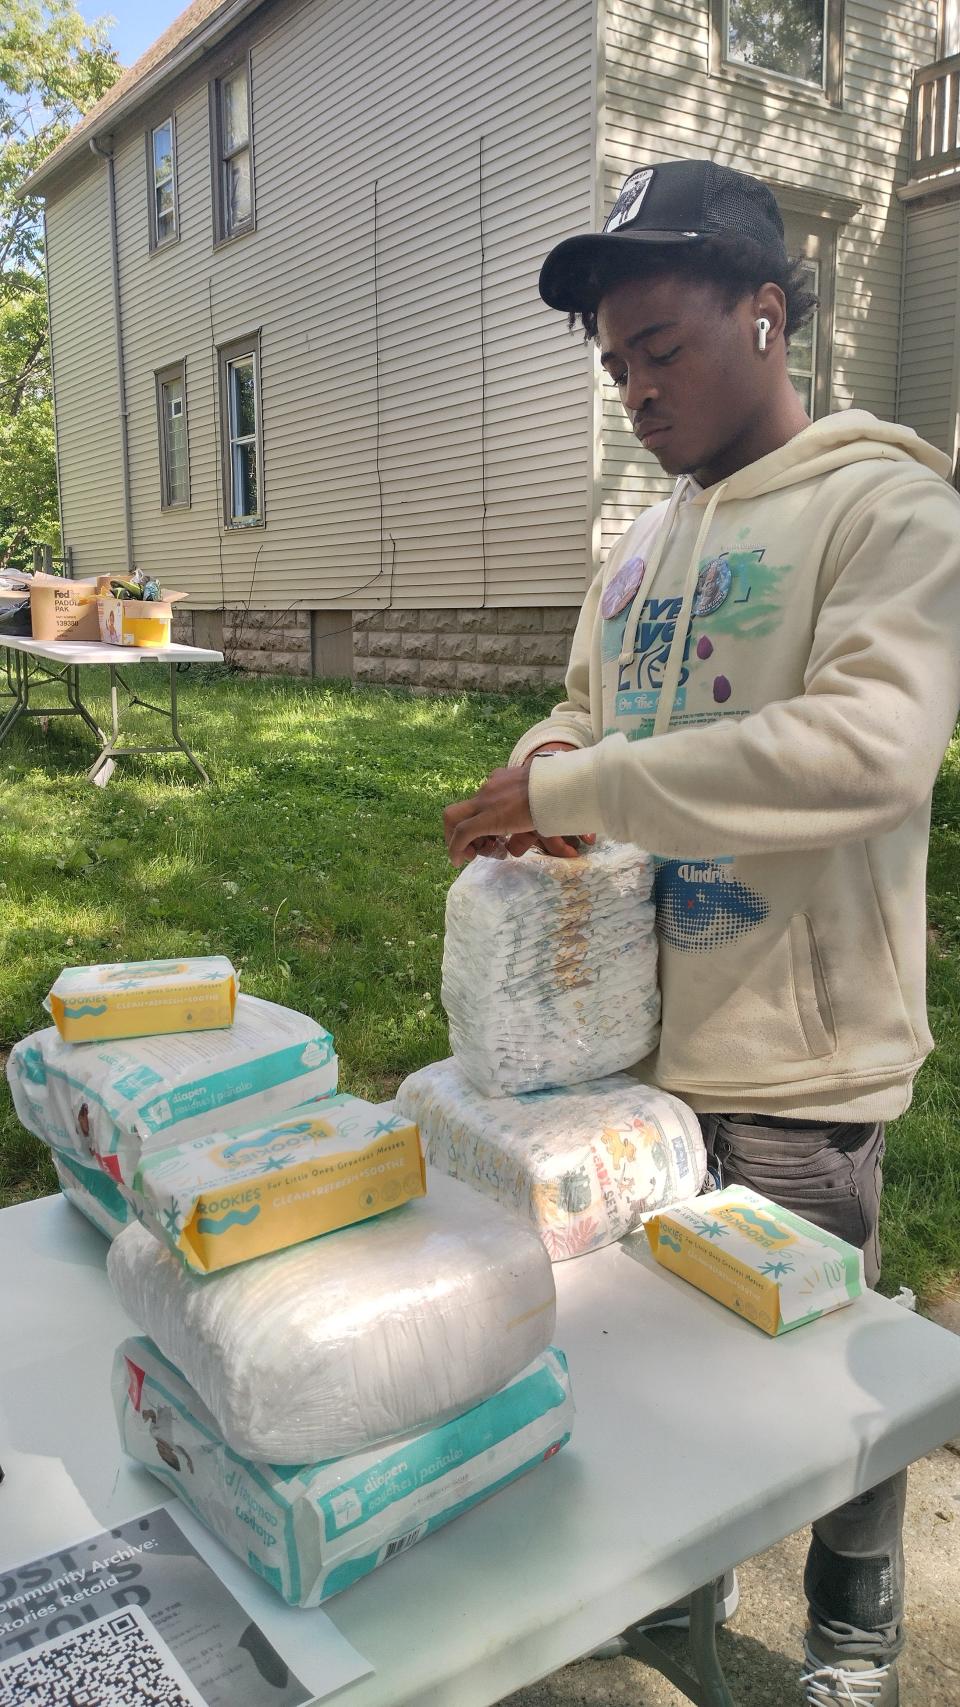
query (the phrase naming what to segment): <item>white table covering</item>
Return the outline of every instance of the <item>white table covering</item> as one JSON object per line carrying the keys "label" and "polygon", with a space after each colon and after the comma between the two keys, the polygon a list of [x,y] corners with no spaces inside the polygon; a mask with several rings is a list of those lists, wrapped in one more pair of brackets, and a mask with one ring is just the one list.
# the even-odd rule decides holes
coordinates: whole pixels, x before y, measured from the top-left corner
{"label": "white table covering", "polygon": [[[876,1295],[774,1341],[682,1282],[615,1245],[558,1267],[558,1341],[569,1357],[578,1414],[572,1443],[556,1458],[328,1603],[326,1612],[377,1671],[342,1695],[349,1707],[485,1707],[565,1663],[637,1617],[704,1582],[960,1433],[960,1339]],[[63,1201],[53,1197],[0,1214],[0,1461],[8,1475],[0,1490],[0,1568],[135,1515],[166,1498],[159,1482],[120,1461],[107,1382],[114,1348],[131,1327],[110,1294],[104,1270],[105,1242]],[[266,1587],[248,1576],[244,1599],[277,1647],[309,1633],[310,1612],[289,1613]]]}

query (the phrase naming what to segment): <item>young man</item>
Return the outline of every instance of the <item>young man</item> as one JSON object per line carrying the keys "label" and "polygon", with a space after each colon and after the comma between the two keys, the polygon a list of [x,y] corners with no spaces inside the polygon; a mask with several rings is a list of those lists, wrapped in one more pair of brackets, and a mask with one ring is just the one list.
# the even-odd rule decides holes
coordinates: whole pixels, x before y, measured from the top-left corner
{"label": "young man", "polygon": [[[908,1107],[914,1076],[932,1045],[925,1014],[925,873],[931,791],[960,704],[960,501],[946,482],[948,459],[906,430],[854,409],[810,423],[787,375],[787,342],[814,310],[801,265],[789,262],[776,200],[758,181],[706,162],[680,161],[636,171],[628,179],[602,233],[565,240],[546,259],[539,286],[547,304],[581,320],[640,440],[678,482],[671,499],[639,516],[612,552],[586,597],[567,670],[567,697],[471,799],[447,808],[444,830],[455,865],[505,839],[515,856],[533,847],[571,858],[585,833],[634,842],[656,854],[663,1010],[661,1043],[639,1073],[684,1098],[698,1111],[721,1180],[746,1183],[863,1248],[869,1284],[879,1277],[878,1216],[885,1123]],[[903,1605],[902,1521],[905,1477],[899,1476],[816,1524],[805,1573],[807,1701],[897,1704]]]}

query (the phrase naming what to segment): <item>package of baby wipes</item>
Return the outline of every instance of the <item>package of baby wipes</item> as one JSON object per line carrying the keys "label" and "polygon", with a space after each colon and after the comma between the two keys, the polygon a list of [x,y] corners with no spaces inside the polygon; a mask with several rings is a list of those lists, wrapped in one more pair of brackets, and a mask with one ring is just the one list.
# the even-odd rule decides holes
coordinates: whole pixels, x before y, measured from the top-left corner
{"label": "package of baby wipes", "polygon": [[651,1218],[645,1225],[646,1236],[657,1261],[774,1337],[851,1303],[864,1292],[863,1253],[856,1248],[744,1186],[732,1185],[706,1197],[696,1206],[678,1206]]}
{"label": "package of baby wipes", "polygon": [[143,1155],[225,1127],[227,1109],[230,1125],[265,1123],[304,1102],[336,1092],[338,1066],[331,1035],[304,1014],[243,994],[237,1000],[235,1023],[230,1029],[78,1045],[65,1044],[53,1026],[15,1044],[6,1067],[16,1112],[25,1127],[53,1148],[88,1165],[93,1159],[117,1181],[131,1182]]}
{"label": "package of baby wipes", "polygon": [[370,1221],[213,1275],[194,1275],[142,1225],[133,1223],[110,1246],[107,1271],[123,1309],[183,1374],[208,1407],[226,1444],[244,1457],[276,1464],[300,1465],[355,1452],[455,1417],[500,1389],[551,1342],[556,1304],[552,1270],[542,1245],[530,1226],[456,1182],[437,1176],[430,1194]]}
{"label": "package of baby wipes", "polygon": [[64,1041],[74,1044],[224,1028],[232,1025],[237,998],[237,973],[225,955],[97,965],[66,968],[57,979],[44,1003]]}
{"label": "package of baby wipes", "polygon": [[601,1078],[642,1060],[658,1041],[660,1016],[652,857],[634,847],[604,842],[579,859],[560,860],[531,853],[520,859],[475,859],[451,886],[447,898],[442,990],[452,1051],[464,1073],[485,1096],[501,1097]]}
{"label": "package of baby wipes", "polygon": [[400,1086],[395,1108],[418,1124],[430,1170],[441,1170],[524,1215],[533,1223],[553,1261],[574,1257],[616,1240],[638,1225],[644,1214],[698,1194],[706,1176],[706,1153],[698,1119],[682,1101],[623,1074],[517,1097],[487,1097],[476,1090],[456,1060],[447,1060],[415,1072]]}
{"label": "package of baby wipes", "polygon": [[425,1193],[424,1167],[416,1124],[397,1115],[391,1105],[374,1105],[342,1093],[305,1106],[267,1126],[217,1132],[142,1157],[129,1191],[141,1221],[194,1271],[213,1272],[370,1218]]}
{"label": "package of baby wipes", "polygon": [[500,1390],[464,1414],[444,1424],[366,1452],[311,1466],[280,1466],[246,1461],[226,1448],[210,1410],[147,1338],[130,1338],[119,1347],[114,1364],[113,1394],[123,1449],[179,1495],[192,1512],[289,1603],[302,1607],[317,1606],[557,1453],[570,1437],[574,1410],[565,1358],[551,1347]]}
{"label": "package of baby wipes", "polygon": [[112,1239],[135,1219],[134,1212],[124,1196],[120,1187],[99,1167],[82,1163],[76,1157],[53,1150],[50,1155],[64,1196],[76,1208],[108,1239]]}

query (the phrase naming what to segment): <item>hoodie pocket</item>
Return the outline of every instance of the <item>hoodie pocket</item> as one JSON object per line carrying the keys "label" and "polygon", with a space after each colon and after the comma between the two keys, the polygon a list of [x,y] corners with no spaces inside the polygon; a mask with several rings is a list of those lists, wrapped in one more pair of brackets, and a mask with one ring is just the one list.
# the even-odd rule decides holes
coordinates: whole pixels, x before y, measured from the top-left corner
{"label": "hoodie pocket", "polygon": [[804,914],[794,914],[790,921],[788,939],[792,989],[798,1017],[810,1057],[817,1058],[835,1053],[837,1045],[836,1029],[818,946],[810,919]]}

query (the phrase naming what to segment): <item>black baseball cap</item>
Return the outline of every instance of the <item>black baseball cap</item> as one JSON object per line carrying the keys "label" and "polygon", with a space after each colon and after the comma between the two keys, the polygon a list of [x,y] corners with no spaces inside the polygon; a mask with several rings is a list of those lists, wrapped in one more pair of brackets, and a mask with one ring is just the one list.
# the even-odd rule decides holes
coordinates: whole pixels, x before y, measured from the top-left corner
{"label": "black baseball cap", "polygon": [[[555,247],[544,262],[539,279],[540,296],[550,307],[569,312],[594,311],[605,286],[609,259],[622,256],[624,243],[655,245],[688,244],[713,236],[747,239],[776,250],[786,262],[783,221],[775,197],[767,185],[744,173],[704,160],[680,160],[636,169],[627,177],[601,232],[568,238]],[[642,257],[637,251],[638,272],[642,271]]]}

